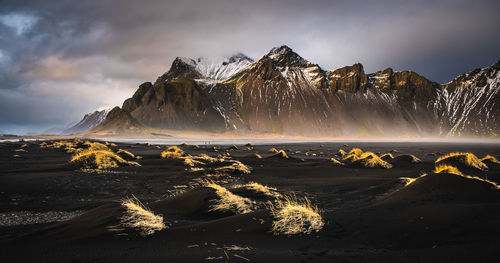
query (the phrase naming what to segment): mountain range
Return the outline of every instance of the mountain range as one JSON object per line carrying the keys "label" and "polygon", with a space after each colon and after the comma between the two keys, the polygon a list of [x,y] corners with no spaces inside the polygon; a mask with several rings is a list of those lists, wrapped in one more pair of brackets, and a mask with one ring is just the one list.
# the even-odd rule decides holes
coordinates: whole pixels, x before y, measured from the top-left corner
{"label": "mountain range", "polygon": [[463,74],[445,84],[438,84],[412,71],[395,71],[390,68],[367,74],[360,63],[333,70],[326,70],[300,56],[287,46],[279,46],[255,61],[240,53],[218,62],[205,59],[175,58],[169,71],[157,78],[154,83],[148,82],[141,84],[133,96],[125,101],[122,106],[113,108],[102,122],[87,133],[94,134],[112,134],[147,133],[159,130],[187,130],[217,132],[231,132],[237,134],[264,133],[311,136],[392,136],[402,137],[425,136],[498,136],[500,132],[500,61],[488,67]]}

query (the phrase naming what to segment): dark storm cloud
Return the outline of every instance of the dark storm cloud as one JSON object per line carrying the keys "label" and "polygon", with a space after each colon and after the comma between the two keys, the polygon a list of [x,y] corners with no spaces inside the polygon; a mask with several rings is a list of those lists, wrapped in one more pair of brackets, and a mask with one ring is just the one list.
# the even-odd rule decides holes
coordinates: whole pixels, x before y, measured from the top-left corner
{"label": "dark storm cloud", "polygon": [[331,69],[359,62],[364,63],[366,71],[371,72],[388,67],[398,70],[411,69],[435,81],[447,82],[457,75],[477,67],[487,66],[500,58],[500,40],[499,1],[470,1],[456,0],[430,1],[307,1],[208,1],[138,1],[134,0],[106,1],[40,1],[4,0],[0,6],[0,132],[15,127],[33,127],[33,123],[49,125],[58,125],[77,120],[86,112],[105,105],[119,105],[141,82],[153,80],[168,69],[172,60],[177,56],[195,57],[200,56],[217,57],[241,51],[254,58],[260,57],[274,46],[287,44],[304,57],[326,69]]}

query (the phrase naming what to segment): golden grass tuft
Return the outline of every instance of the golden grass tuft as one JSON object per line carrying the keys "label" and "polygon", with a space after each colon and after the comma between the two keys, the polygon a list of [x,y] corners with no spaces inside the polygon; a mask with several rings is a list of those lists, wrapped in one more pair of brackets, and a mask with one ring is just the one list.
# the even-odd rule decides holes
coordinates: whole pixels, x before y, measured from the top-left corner
{"label": "golden grass tuft", "polygon": [[500,162],[495,157],[490,155],[486,155],[486,156],[480,159],[483,163],[489,163],[496,164],[500,164]]}
{"label": "golden grass tuft", "polygon": [[354,148],[350,150],[348,154],[349,155],[361,156],[362,153],[363,155],[363,151],[359,148]]}
{"label": "golden grass tuft", "polygon": [[251,156],[258,159],[262,159],[262,156],[260,154],[256,153]]}
{"label": "golden grass tuft", "polygon": [[424,177],[428,175],[427,173],[424,173],[422,174],[418,177],[414,178],[408,177],[402,177],[398,178],[403,181],[402,182],[406,185],[404,185],[405,187],[410,185],[417,181],[419,179]]}
{"label": "golden grass tuft", "polygon": [[224,187],[212,181],[208,180],[204,182],[204,186],[214,189],[216,193],[219,198],[217,200],[213,200],[213,204],[211,206],[210,211],[228,212],[230,211],[237,214],[242,214],[247,213],[252,211],[253,204],[251,200],[234,194]]}
{"label": "golden grass tuft", "polygon": [[93,148],[89,148],[84,150],[80,151],[72,156],[70,163],[71,164],[78,167],[82,169],[101,169],[112,168],[122,166],[141,166],[137,162],[129,161],[124,159],[112,151],[108,149],[109,150],[97,150]]}
{"label": "golden grass tuft", "polygon": [[182,157],[183,151],[179,147],[175,146],[171,146],[161,153],[161,158],[170,159],[179,159]]}
{"label": "golden grass tuft", "polygon": [[271,205],[270,209],[272,214],[275,219],[272,224],[272,231],[276,234],[294,235],[295,234],[308,234],[319,231],[323,228],[324,224],[320,211],[316,205],[312,205],[310,200],[308,198],[304,198],[304,200],[299,200],[293,195],[291,196],[287,196],[282,200],[278,200],[276,204]]}
{"label": "golden grass tuft", "polygon": [[199,154],[201,155],[193,156],[193,158],[197,160],[201,160],[211,163],[218,161],[219,159],[212,157],[206,154]]}
{"label": "golden grass tuft", "polygon": [[197,160],[191,156],[187,156],[185,157],[184,158],[184,164],[188,166],[193,167],[197,165],[204,165],[206,164],[202,162]]}
{"label": "golden grass tuft", "polygon": [[273,156],[273,157],[277,157],[281,158],[288,159],[289,157],[285,151],[284,150],[280,150],[274,155]]}
{"label": "golden grass tuft", "polygon": [[437,173],[446,173],[459,175],[463,175],[462,172],[459,171],[458,168],[455,167],[447,164],[439,164],[441,165],[436,165],[434,171],[432,172]]}
{"label": "golden grass tuft", "polygon": [[72,153],[79,151],[83,147],[88,148],[86,147],[91,147],[87,145],[82,145],[82,144],[81,140],[77,139],[71,141],[67,140],[56,141],[51,143],[43,142],[40,145],[41,148],[50,148],[63,149],[67,152]]}
{"label": "golden grass tuft", "polygon": [[120,219],[122,226],[132,228],[139,232],[143,236],[151,235],[158,231],[168,228],[163,221],[163,217],[155,214],[144,206],[134,195],[133,197],[122,200],[121,204],[126,209],[125,213]]}
{"label": "golden grass tuft", "polygon": [[244,188],[245,188],[264,195],[270,197],[278,198],[281,197],[281,194],[277,192],[277,189],[275,188],[263,185],[256,182],[250,182],[246,184],[245,183]]}
{"label": "golden grass tuft", "polygon": [[233,145],[229,147],[228,150],[239,150],[239,147],[235,146],[237,145]]}
{"label": "golden grass tuft", "polygon": [[344,157],[347,153],[342,149],[341,149],[335,154],[340,157]]}
{"label": "golden grass tuft", "polygon": [[392,168],[392,165],[383,160],[375,154],[371,152],[364,152],[360,154],[359,153],[358,151],[354,151],[353,153],[352,149],[348,156],[342,160],[349,163],[349,166],[365,168],[379,168],[388,169]]}
{"label": "golden grass tuft", "polygon": [[433,171],[435,174],[444,173],[452,174],[464,177],[468,179],[481,181],[490,184],[494,188],[498,190],[500,190],[500,186],[495,182],[482,178],[476,176],[472,176],[466,175],[461,172],[455,167],[450,165],[444,164],[439,164],[441,165],[436,165],[435,170]]}
{"label": "golden grass tuft", "polygon": [[91,142],[87,141],[83,143],[83,145],[94,150],[110,150],[106,145],[98,142]]}
{"label": "golden grass tuft", "polygon": [[16,149],[13,151],[18,152],[28,152],[24,149],[20,148],[21,149]]}
{"label": "golden grass tuft", "polygon": [[380,158],[386,161],[389,160],[395,159],[394,158],[394,156],[390,153],[386,153],[382,155],[381,154]]}
{"label": "golden grass tuft", "polygon": [[343,165],[343,163],[332,157],[332,158],[329,159],[330,161],[337,165]]}
{"label": "golden grass tuft", "polygon": [[124,159],[131,161],[129,160],[135,160],[136,158],[136,156],[132,153],[128,151],[121,149],[119,149],[116,153],[121,157]]}
{"label": "golden grass tuft", "polygon": [[270,148],[268,152],[271,153],[278,153],[279,151],[275,148],[271,148],[271,150]]}
{"label": "golden grass tuft", "polygon": [[215,171],[224,172],[239,172],[245,174],[250,174],[251,172],[251,170],[249,166],[247,166],[239,161],[235,160],[236,161],[232,161],[230,165],[215,168]]}
{"label": "golden grass tuft", "polygon": [[21,156],[17,154],[15,154],[11,157],[16,158],[20,158]]}
{"label": "golden grass tuft", "polygon": [[487,165],[482,162],[477,156],[472,153],[454,152],[440,157],[435,161],[436,165],[445,164],[446,164],[458,167],[470,168],[483,171],[488,169]]}

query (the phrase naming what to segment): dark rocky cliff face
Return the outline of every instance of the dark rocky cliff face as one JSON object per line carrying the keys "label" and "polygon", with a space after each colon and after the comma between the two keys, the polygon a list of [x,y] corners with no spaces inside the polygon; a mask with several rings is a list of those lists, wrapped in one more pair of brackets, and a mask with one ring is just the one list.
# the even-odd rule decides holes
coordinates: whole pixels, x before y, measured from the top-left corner
{"label": "dark rocky cliff face", "polygon": [[[497,119],[499,113],[499,63],[485,69],[474,71],[458,77],[448,84],[439,85],[412,71],[395,72],[390,68],[367,75],[362,65],[356,64],[327,72],[301,57],[288,47],[282,46],[273,49],[261,58],[250,64],[250,59],[241,54],[225,61],[215,68],[207,68],[200,59],[194,60],[179,58],[174,61],[170,70],[159,78],[154,84],[147,82],[141,85],[133,97],[125,101],[122,108],[133,119],[145,127],[165,129],[189,129],[215,131],[230,130],[239,133],[257,132],[262,133],[277,133],[293,135],[342,136],[431,136],[452,134],[457,135],[495,135],[499,133],[500,126]],[[103,128],[97,127],[95,132]]]}

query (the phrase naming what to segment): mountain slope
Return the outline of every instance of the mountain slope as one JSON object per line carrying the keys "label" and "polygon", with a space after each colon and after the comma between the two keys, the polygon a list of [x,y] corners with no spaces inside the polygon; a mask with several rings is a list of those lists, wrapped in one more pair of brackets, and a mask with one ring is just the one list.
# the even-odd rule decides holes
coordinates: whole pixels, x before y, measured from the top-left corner
{"label": "mountain slope", "polygon": [[[390,68],[370,74],[365,73],[363,66],[359,64],[327,71],[301,57],[286,45],[272,49],[269,53],[254,61],[242,54],[217,62],[201,59],[176,58],[169,71],[158,78],[154,84],[149,82],[142,84],[133,96],[124,102],[122,110],[144,127],[160,129],[183,129],[217,131],[231,131],[237,133],[273,133],[293,135],[332,136],[392,136],[489,135],[499,134],[499,73],[499,63],[487,68],[474,71],[458,77],[450,83],[439,85],[412,71],[394,71]],[[103,129],[101,124],[92,131],[97,132]],[[111,124],[113,116],[107,116]],[[113,129],[108,125],[107,130]]]}
{"label": "mountain slope", "polygon": [[99,109],[92,113],[89,113],[84,116],[82,120],[70,128],[63,131],[62,134],[72,134],[81,133],[89,130],[95,127],[101,123],[106,117],[111,110],[113,108],[105,108],[103,109]]}

